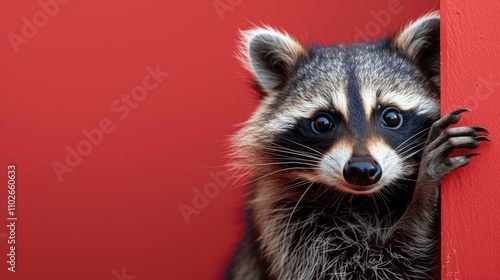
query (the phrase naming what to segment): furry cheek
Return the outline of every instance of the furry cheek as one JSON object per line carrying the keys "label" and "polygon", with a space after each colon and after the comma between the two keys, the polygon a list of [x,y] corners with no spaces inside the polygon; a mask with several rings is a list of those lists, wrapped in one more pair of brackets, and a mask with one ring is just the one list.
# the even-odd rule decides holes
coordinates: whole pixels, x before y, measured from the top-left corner
{"label": "furry cheek", "polygon": [[343,178],[343,170],[344,166],[350,159],[352,155],[353,151],[353,146],[346,141],[339,141],[326,153],[319,164],[319,170],[317,176],[317,180],[322,182],[331,186],[341,186],[347,184]]}
{"label": "furry cheek", "polygon": [[375,161],[379,163],[382,169],[382,176],[378,184],[384,186],[389,185],[405,175],[404,163],[401,157],[390,147],[381,139],[376,139],[371,141],[370,141],[367,147]]}

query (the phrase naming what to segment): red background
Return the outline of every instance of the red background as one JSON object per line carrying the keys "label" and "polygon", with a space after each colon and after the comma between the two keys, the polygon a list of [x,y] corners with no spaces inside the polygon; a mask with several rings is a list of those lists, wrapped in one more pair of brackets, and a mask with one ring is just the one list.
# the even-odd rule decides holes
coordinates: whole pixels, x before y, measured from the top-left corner
{"label": "red background", "polygon": [[[437,1],[386,0],[374,1],[266,1],[262,0],[178,1],[147,0],[143,1],[72,1],[59,7],[59,11],[25,44],[19,44],[17,54],[8,37],[11,32],[22,36],[23,16],[33,23],[33,15],[42,10],[37,1],[1,1],[0,10],[0,127],[0,176],[6,181],[7,165],[13,162],[17,167],[17,273],[7,272],[6,212],[7,188],[5,183],[0,184],[0,279],[121,279],[122,268],[136,279],[218,279],[241,232],[239,209],[241,205],[243,187],[221,189],[197,215],[191,216],[187,225],[178,208],[180,204],[192,205],[195,192],[214,182],[209,172],[224,172],[227,137],[235,131],[235,125],[248,118],[256,104],[248,83],[248,75],[234,57],[239,30],[263,23],[282,28],[306,43],[312,40],[319,43],[350,41],[357,35],[356,27],[374,37],[383,36],[382,28],[391,31],[429,11],[439,9]],[[77,144],[85,139],[81,131],[95,129],[103,118],[110,118],[115,127],[88,156],[59,182],[51,164],[56,161],[64,164],[68,146],[76,149]],[[113,101],[142,83],[148,65],[171,74],[122,120],[110,108]],[[387,13],[389,2],[403,10],[385,21],[377,22],[375,14]],[[220,16],[213,3],[234,5]]]}
{"label": "red background", "polygon": [[464,115],[460,125],[484,125],[490,130],[493,143],[484,143],[477,150],[482,156],[473,159],[469,166],[456,171],[452,176],[448,176],[442,183],[442,279],[500,279],[500,219],[498,214],[500,210],[500,174],[498,170],[498,162],[500,151],[497,146],[500,139],[500,124],[498,120],[498,106],[500,102],[500,69],[498,65],[500,56],[500,31],[499,26],[500,2],[484,0],[474,1],[445,0],[441,3],[442,25],[442,74],[441,113],[445,114],[459,107],[468,107],[473,111]]}

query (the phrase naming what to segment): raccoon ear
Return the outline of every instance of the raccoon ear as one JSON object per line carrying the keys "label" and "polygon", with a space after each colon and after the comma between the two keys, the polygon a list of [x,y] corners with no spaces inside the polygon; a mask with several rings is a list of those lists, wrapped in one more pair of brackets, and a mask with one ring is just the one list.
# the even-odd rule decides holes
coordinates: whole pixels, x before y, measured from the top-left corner
{"label": "raccoon ear", "polygon": [[302,45],[285,33],[282,33],[271,28],[259,28],[242,32],[242,41],[240,58],[245,66],[254,76],[260,87],[264,90],[263,94],[267,94],[278,91],[289,84],[291,74],[299,60],[308,57],[308,51]]}
{"label": "raccoon ear", "polygon": [[409,25],[399,32],[391,42],[392,47],[398,50],[404,54],[417,65],[422,72],[440,89],[440,17],[439,12],[433,12],[422,17]]}

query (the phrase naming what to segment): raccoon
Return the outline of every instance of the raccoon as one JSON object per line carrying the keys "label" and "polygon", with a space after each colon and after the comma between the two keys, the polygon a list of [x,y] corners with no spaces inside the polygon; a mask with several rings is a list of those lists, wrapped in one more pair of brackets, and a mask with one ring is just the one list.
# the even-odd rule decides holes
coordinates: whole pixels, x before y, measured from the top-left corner
{"label": "raccoon", "polygon": [[234,137],[234,166],[250,176],[245,211],[246,224],[243,236],[225,272],[224,279],[246,280],[269,279],[438,279],[440,266],[439,189],[441,179],[456,168],[467,165],[476,152],[450,155],[456,149],[476,149],[483,140],[489,140],[487,130],[481,126],[447,128],[460,120],[461,114],[470,110],[461,108],[440,118],[440,19],[438,11],[424,16],[392,35],[375,42],[306,47],[284,32],[266,27],[243,32],[242,59],[253,75],[262,97],[256,111]]}

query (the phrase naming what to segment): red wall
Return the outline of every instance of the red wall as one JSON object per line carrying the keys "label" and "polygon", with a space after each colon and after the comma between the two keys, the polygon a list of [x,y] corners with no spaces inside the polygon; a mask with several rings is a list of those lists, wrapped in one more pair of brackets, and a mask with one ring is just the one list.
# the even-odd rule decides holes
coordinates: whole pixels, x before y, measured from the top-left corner
{"label": "red wall", "polygon": [[[437,1],[388,0],[368,1],[281,1],[251,0],[168,1],[160,0],[129,1],[67,0],[18,0],[0,2],[0,177],[6,180],[7,164],[14,163],[17,167],[16,273],[7,272],[6,255],[8,251],[6,223],[7,187],[4,181],[0,185],[0,279],[60,279],[83,280],[95,279],[136,280],[161,279],[218,279],[240,232],[240,208],[243,188],[226,188],[224,163],[225,141],[235,130],[235,125],[247,119],[256,104],[247,83],[248,75],[234,58],[238,29],[245,29],[262,22],[285,29],[307,43],[310,38],[322,43],[383,35],[383,30],[394,30],[406,22],[439,7]],[[474,186],[465,185],[451,190],[454,195],[479,202],[482,208],[492,208],[494,185]],[[461,95],[473,92],[479,81],[472,73],[499,78],[488,65],[494,59],[487,59],[480,64],[468,62],[463,67],[478,67],[478,71],[460,75]],[[471,211],[456,216],[459,230],[470,230],[463,225],[493,224],[487,214],[468,216]],[[471,116],[492,128],[493,93]],[[494,158],[491,149],[482,149],[484,156],[455,178],[468,177]],[[186,206],[199,207],[188,220],[184,219],[179,209]],[[484,36],[474,42],[489,42],[492,30],[481,29],[473,32]],[[170,73],[168,77],[149,78],[150,72],[158,66],[160,71]],[[59,179],[53,168],[57,163],[67,165]],[[198,200],[198,191],[211,190],[208,200]],[[466,244],[457,244],[457,258],[465,255]],[[485,233],[470,233],[474,245]],[[66,149],[82,151],[85,156],[79,159]],[[84,130],[93,135],[95,144],[89,145]],[[138,101],[121,100],[134,93]],[[478,203],[465,205],[460,208],[476,207]],[[149,88],[144,95],[141,91],[143,85]],[[484,51],[478,58],[489,58]],[[50,7],[38,3],[53,3]],[[486,18],[479,21],[486,25]]]}
{"label": "red wall", "polygon": [[445,179],[442,186],[442,279],[500,279],[500,206],[500,174],[497,169],[500,151],[496,146],[500,137],[499,111],[500,97],[500,30],[499,26],[500,2],[491,0],[469,1],[445,0],[441,2],[442,24],[442,113],[464,106],[473,110],[469,113],[465,113],[460,125],[484,125],[490,130],[493,143],[485,143],[478,150],[482,156],[473,158],[470,165],[453,173]]}

